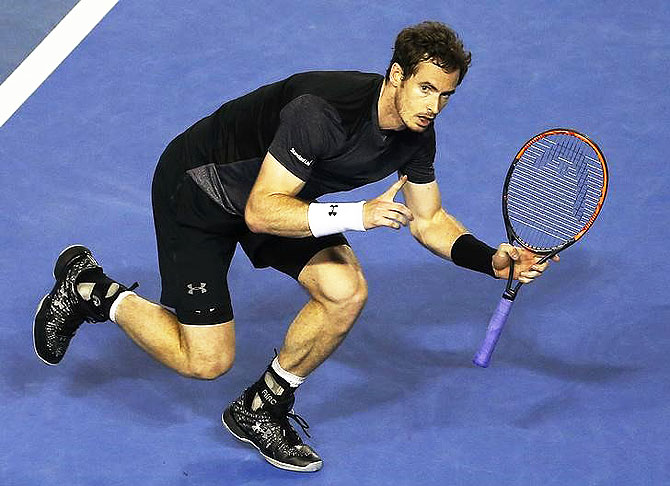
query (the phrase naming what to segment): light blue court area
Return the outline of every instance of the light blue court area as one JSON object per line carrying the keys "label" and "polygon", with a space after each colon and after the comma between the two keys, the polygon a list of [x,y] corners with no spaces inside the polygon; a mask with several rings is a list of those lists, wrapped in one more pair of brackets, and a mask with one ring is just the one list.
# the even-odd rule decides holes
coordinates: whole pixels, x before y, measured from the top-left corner
{"label": "light blue court area", "polygon": [[44,38],[57,24],[77,2],[76,0],[0,0],[0,7],[0,67],[0,83],[4,81],[7,77]]}
{"label": "light blue court area", "polygon": [[[668,219],[670,208],[667,146],[670,6],[662,1],[621,2],[533,1],[472,2],[322,1],[243,2],[155,0],[122,0],[0,130],[0,269],[0,416],[0,483],[11,485],[351,485],[549,485],[652,486],[670,482],[670,329]],[[60,367],[46,367],[34,354],[30,328],[38,301],[53,286],[51,273],[56,256],[69,243],[91,246],[109,274],[125,283],[140,282],[139,294],[157,301],[160,291],[150,199],[151,176],[158,157],[170,139],[225,101],[296,72],[321,68],[384,72],[397,31],[425,19],[440,19],[458,30],[473,55],[473,67],[437,122],[438,150],[436,169],[445,207],[480,238],[495,246],[505,239],[499,198],[505,173],[514,154],[531,135],[552,127],[571,127],[590,135],[603,149],[611,170],[610,193],[594,228],[539,280],[521,292],[489,369],[478,369],[470,363],[505,284],[441,261],[415,243],[409,233],[380,230],[348,235],[371,287],[367,307],[341,347],[298,391],[296,411],[310,422],[314,448],[324,457],[325,468],[313,476],[276,470],[221,428],[220,411],[262,372],[306,297],[293,281],[272,270],[254,270],[241,252],[234,259],[229,278],[237,324],[238,348],[234,370],[212,383],[185,379],[156,363],[112,324],[83,325]],[[4,77],[75,2],[5,1],[1,4],[0,71]],[[391,179],[335,198],[354,201],[376,197],[391,183]]]}

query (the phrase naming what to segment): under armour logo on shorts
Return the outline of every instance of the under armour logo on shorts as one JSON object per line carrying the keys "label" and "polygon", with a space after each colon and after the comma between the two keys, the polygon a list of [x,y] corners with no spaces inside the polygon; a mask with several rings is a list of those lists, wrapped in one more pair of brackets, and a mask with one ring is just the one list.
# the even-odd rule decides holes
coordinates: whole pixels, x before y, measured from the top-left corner
{"label": "under armour logo on shorts", "polygon": [[191,283],[187,284],[187,293],[194,296],[194,292],[198,291],[202,293],[203,294],[207,292],[206,285],[207,284],[203,282],[196,286],[195,284]]}
{"label": "under armour logo on shorts", "polygon": [[330,207],[331,207],[331,211],[328,213],[330,216],[334,216],[338,213],[334,210],[339,206],[336,204],[331,204]]}

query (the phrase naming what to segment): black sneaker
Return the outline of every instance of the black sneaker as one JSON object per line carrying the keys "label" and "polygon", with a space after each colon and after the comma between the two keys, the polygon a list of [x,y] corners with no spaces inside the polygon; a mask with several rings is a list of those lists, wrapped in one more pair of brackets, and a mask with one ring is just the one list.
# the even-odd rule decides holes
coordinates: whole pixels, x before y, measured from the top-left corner
{"label": "black sneaker", "polygon": [[293,412],[292,407],[295,400],[292,394],[288,400],[270,407],[266,405],[255,412],[251,410],[251,401],[255,393],[252,388],[248,389],[223,412],[222,419],[224,425],[235,437],[256,447],[264,458],[271,464],[282,469],[301,472],[312,472],[320,470],[323,464],[321,457],[308,445],[304,444],[299,435],[289,423],[288,419],[292,418],[299,424],[307,436],[308,424],[299,416]]}
{"label": "black sneaker", "polygon": [[[102,273],[102,268],[94,258],[89,249],[80,245],[74,245],[63,250],[57,259],[54,270],[55,284],[51,292],[40,301],[34,321],[33,330],[34,346],[37,356],[48,365],[57,365],[62,359],[72,338],[83,321],[98,322],[108,320],[108,301],[126,288],[112,281]],[[91,276],[89,301],[82,299],[76,289],[77,279],[84,272]],[[102,282],[97,287],[95,282]],[[110,283],[116,286],[112,289]]]}

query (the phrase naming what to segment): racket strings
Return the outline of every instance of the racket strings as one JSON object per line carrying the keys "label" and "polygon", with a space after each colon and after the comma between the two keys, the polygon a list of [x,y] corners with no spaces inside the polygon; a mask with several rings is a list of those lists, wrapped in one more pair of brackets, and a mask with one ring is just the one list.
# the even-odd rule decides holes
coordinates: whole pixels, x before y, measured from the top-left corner
{"label": "racket strings", "polygon": [[603,186],[604,175],[597,155],[590,146],[576,137],[565,135],[554,135],[537,140],[524,151],[515,165],[508,183],[506,201],[509,219],[518,237],[530,247],[546,250],[559,246],[570,240],[583,229],[597,210]]}

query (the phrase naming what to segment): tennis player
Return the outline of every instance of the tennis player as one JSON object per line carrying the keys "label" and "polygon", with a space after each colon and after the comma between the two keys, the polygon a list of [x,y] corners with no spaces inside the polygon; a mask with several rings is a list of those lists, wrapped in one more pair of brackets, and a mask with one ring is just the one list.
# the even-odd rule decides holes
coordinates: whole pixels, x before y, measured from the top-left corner
{"label": "tennis player", "polygon": [[[162,154],[153,179],[152,198],[162,286],[161,306],[148,301],[106,275],[87,247],[75,246],[63,250],[56,264],[54,289],[41,300],[33,326],[36,354],[47,364],[58,365],[81,322],[113,321],[153,357],[184,376],[213,380],[231,369],[235,355],[235,327],[226,274],[238,242],[255,267],[272,267],[292,277],[306,289],[311,298],[291,323],[279,352],[260,375],[223,413],[223,423],[234,436],[255,446],[267,461],[280,468],[297,471],[316,471],[322,467],[322,459],[288,423],[292,417],[306,433],[307,423],[293,411],[295,389],[337,348],[354,324],[367,299],[367,284],[360,265],[342,232],[407,227],[419,243],[437,255],[458,265],[498,278],[506,277],[512,259],[518,281],[530,283],[548,267],[529,251],[502,243],[496,250],[475,238],[464,226],[442,208],[440,194],[434,174],[435,142],[434,122],[466,75],[472,57],[455,32],[440,22],[425,22],[400,31],[386,76],[356,72],[310,72],[295,75],[228,102],[174,139]],[[349,190],[383,179],[396,172],[399,178],[381,195],[368,201],[334,202],[316,200],[326,194]],[[405,204],[394,201],[402,189]]]}

